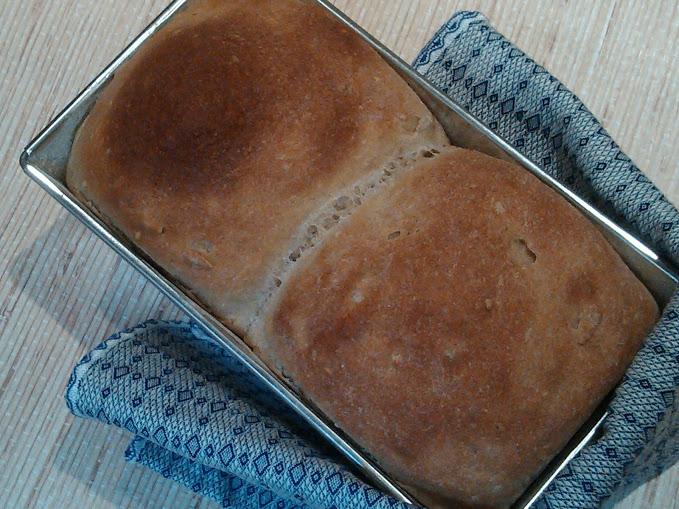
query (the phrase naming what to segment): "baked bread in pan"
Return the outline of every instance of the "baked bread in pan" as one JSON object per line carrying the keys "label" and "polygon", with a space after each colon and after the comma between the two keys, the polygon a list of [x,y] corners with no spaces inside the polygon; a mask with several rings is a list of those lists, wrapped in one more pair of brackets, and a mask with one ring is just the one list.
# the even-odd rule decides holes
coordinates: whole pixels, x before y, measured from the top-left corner
{"label": "baked bread in pan", "polygon": [[284,376],[418,498],[435,507],[508,507],[570,438],[621,377],[659,312],[653,299],[595,227],[561,197],[519,166],[472,151],[450,147],[441,127],[407,84],[359,37],[311,0],[194,0],[141,47],[106,86],[76,135],[67,172],[68,187],[248,342],[271,368]]}

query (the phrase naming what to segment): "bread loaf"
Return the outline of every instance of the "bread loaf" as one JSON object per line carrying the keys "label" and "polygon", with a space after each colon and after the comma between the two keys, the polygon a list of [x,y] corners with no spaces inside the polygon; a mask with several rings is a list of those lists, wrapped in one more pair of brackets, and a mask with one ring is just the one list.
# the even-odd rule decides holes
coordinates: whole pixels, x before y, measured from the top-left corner
{"label": "bread loaf", "polygon": [[271,290],[279,283],[279,274],[308,234],[299,227],[310,214],[340,197],[370,173],[378,172],[399,157],[448,142],[443,131],[418,97],[372,49],[318,6],[305,0],[197,0],[190,4],[123,65],[103,92],[76,136],[66,179],[71,190],[90,202],[162,267],[187,286],[232,328],[243,335]]}
{"label": "bread loaf", "polygon": [[287,379],[424,503],[444,507],[508,507],[558,452],[620,378],[658,314],[655,301],[594,227],[562,198],[522,168],[475,152],[449,146],[442,130],[417,97],[373,50],[311,0],[194,0],[122,66],[102,93],[76,135],[66,177],[71,190],[242,337],[272,369]]}
{"label": "bread loaf", "polygon": [[475,152],[452,148],[406,174],[386,191],[371,198],[307,257],[303,258],[269,310],[261,335],[269,341],[263,356],[290,377],[322,411],[380,460],[385,468],[418,491],[475,506],[506,507],[516,499],[545,465],[559,451],[621,377],[657,314],[655,302],[596,229],[564,200],[523,169]]}

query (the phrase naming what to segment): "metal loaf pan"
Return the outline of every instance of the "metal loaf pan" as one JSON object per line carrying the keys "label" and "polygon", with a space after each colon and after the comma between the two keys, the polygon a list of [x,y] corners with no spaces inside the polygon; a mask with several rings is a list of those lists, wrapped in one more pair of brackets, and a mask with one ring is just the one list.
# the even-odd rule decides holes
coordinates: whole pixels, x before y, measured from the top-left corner
{"label": "metal loaf pan", "polygon": [[[100,91],[122,63],[138,50],[140,46],[186,4],[188,0],[175,0],[27,146],[21,156],[21,165],[27,174],[76,217],[102,239],[200,325],[211,338],[226,349],[245,366],[258,383],[288,405],[351,462],[358,471],[384,491],[402,501],[413,502],[413,498],[381,469],[344,434],[334,426],[262,363],[243,342],[137,251],[128,240],[107,226],[68,190],[65,183],[66,165],[76,131]],[[655,296],[661,306],[665,305],[677,287],[677,276],[651,249],[544,172],[417,73],[408,65],[325,0],[315,0],[372,46],[409,84],[438,118],[454,144],[476,149],[520,164],[562,195],[602,230],[615,249]],[[606,417],[605,402],[558,457],[550,464],[514,507],[529,508],[558,473],[596,434]]]}

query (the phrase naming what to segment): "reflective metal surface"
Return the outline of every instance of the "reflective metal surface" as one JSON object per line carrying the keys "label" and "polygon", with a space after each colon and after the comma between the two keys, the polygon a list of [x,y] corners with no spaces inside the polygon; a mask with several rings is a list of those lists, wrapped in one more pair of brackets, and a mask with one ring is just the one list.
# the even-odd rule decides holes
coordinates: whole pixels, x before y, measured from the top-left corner
{"label": "reflective metal surface", "polygon": [[[139,254],[127,240],[108,227],[70,193],[65,184],[66,165],[76,130],[100,91],[119,66],[180,9],[185,5],[186,0],[176,0],[28,145],[21,156],[21,164],[27,174],[181,308],[209,334],[212,339],[224,347],[244,364],[261,383],[285,402],[343,454],[363,475],[385,491],[400,500],[407,502],[413,500],[403,489],[359,450],[351,440],[296,394],[288,385],[269,370],[241,340]],[[405,63],[350,20],[325,0],[316,0],[370,44],[411,86],[438,118],[454,144],[475,149],[519,163],[556,190],[579,209],[601,229],[618,252],[655,296],[662,307],[677,287],[677,276],[652,250],[544,172],[416,73]],[[606,404],[602,406],[559,456],[554,460],[515,507],[529,508],[553,478],[595,434],[605,418]]]}

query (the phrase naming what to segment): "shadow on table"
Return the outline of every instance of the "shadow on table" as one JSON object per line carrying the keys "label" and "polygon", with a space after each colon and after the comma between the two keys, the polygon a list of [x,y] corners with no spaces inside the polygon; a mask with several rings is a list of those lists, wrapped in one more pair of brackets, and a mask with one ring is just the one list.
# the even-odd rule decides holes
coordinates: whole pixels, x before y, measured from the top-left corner
{"label": "shadow on table", "polygon": [[[9,262],[6,275],[12,282],[12,288],[16,294],[27,298],[50,318],[50,325],[56,329],[53,335],[78,341],[83,351],[91,348],[117,330],[133,326],[150,318],[165,319],[182,319],[185,315],[164,296],[110,248],[74,218],[62,212],[55,221],[43,230]],[[5,320],[10,319],[14,307],[4,310]]]}
{"label": "shadow on table", "polygon": [[[184,315],[167,299],[83,225],[65,213],[60,213],[52,224],[24,233],[25,244],[17,247],[1,277],[9,283],[4,307],[0,307],[0,334],[4,326],[15,342],[44,344],[49,348],[61,348],[58,358],[73,365],[86,353],[115,331],[152,318],[179,319]],[[201,499],[142,466],[128,464],[124,459],[124,451],[133,435],[117,428],[67,414],[64,405],[57,413],[64,416],[63,424],[54,419],[53,425],[61,427],[47,468],[64,473],[75,480],[74,484],[57,472],[51,479],[62,479],[63,487],[50,488],[47,497],[58,505],[71,505],[78,497],[73,490],[94,492],[93,500],[110,501],[113,506],[130,506],[140,507],[197,506]],[[58,370],[64,377],[44,387],[38,386],[62,399],[71,365]],[[18,320],[33,322],[23,326]]]}

